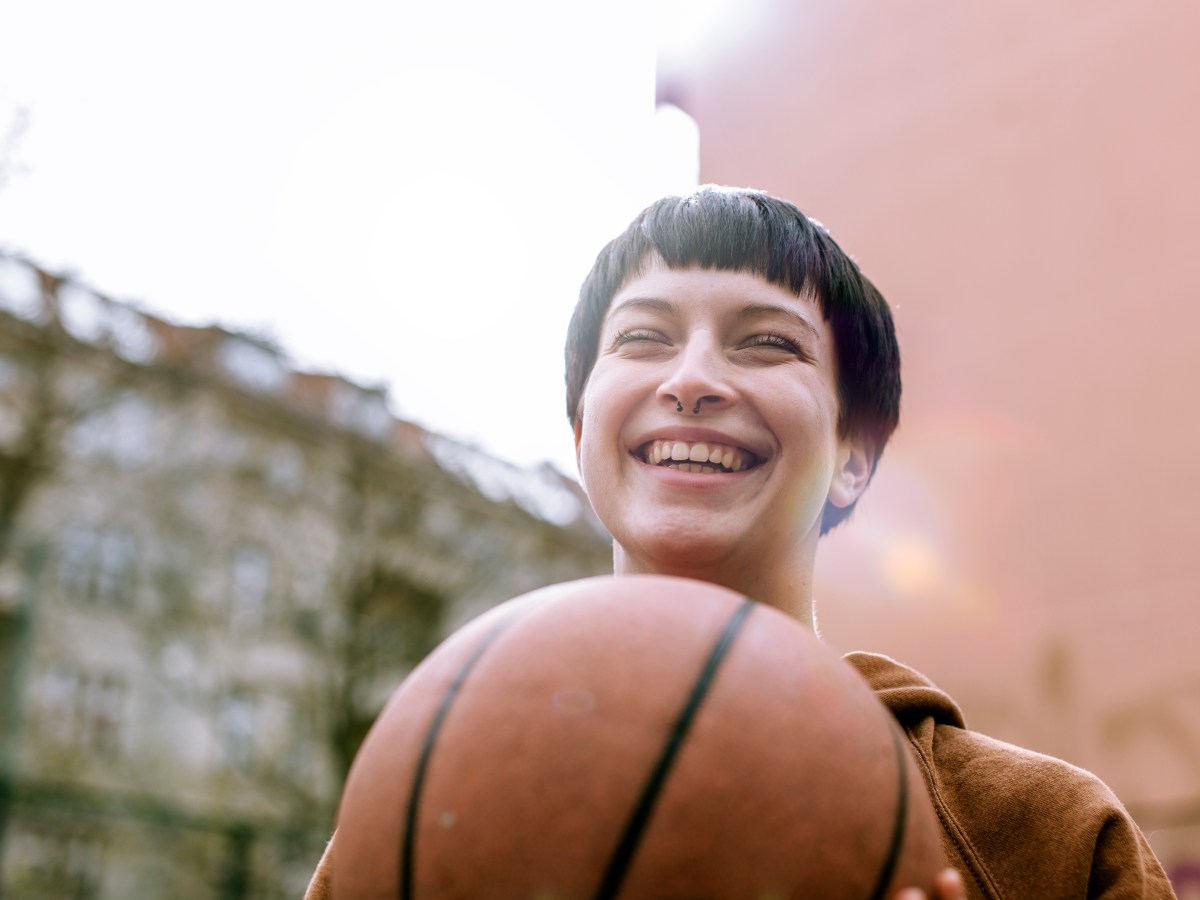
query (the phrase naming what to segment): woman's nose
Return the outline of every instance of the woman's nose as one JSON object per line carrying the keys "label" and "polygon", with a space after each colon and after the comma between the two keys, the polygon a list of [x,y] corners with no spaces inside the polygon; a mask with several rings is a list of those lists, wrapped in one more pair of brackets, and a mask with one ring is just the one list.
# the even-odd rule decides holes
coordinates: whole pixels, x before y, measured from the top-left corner
{"label": "woman's nose", "polygon": [[727,403],[732,395],[726,376],[725,363],[718,350],[706,342],[693,340],[689,342],[671,363],[671,368],[660,385],[657,392],[659,399],[679,412],[698,415],[702,411],[711,411]]}

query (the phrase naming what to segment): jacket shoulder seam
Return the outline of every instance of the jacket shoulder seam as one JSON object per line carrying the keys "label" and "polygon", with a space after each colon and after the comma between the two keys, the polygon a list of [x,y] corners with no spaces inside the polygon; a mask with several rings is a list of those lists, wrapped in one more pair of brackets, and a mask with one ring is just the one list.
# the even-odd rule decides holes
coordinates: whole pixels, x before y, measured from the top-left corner
{"label": "jacket shoulder seam", "polygon": [[981,862],[978,852],[969,837],[953,815],[940,793],[940,787],[935,778],[933,766],[922,748],[909,730],[905,729],[907,739],[920,766],[936,813],[950,839],[956,844],[971,867],[970,876],[985,895],[999,900],[1003,900],[1003,895],[989,873]]}

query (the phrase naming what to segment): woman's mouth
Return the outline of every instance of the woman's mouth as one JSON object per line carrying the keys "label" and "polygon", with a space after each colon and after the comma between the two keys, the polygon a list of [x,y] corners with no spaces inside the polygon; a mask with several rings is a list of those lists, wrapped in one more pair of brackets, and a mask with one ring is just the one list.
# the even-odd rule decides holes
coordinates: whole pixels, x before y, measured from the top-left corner
{"label": "woman's mouth", "polygon": [[755,466],[760,462],[754,454],[741,448],[710,442],[691,442],[672,440],[653,440],[642,446],[637,454],[646,464],[699,474],[718,474],[738,472]]}

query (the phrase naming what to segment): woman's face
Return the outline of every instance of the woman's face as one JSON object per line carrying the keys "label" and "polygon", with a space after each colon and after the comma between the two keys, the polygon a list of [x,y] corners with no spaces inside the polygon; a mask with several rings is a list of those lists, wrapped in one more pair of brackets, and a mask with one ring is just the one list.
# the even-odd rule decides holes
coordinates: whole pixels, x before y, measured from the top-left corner
{"label": "woman's face", "polygon": [[771,284],[754,274],[704,269],[671,270],[659,261],[626,284],[615,296],[601,330],[597,361],[584,391],[581,417],[574,428],[581,479],[598,514],[615,539],[616,571],[691,574],[729,584],[760,567],[789,565],[812,556],[826,500],[848,506],[864,488],[870,460],[851,442],[838,438],[837,366],[832,336],[815,301]]}

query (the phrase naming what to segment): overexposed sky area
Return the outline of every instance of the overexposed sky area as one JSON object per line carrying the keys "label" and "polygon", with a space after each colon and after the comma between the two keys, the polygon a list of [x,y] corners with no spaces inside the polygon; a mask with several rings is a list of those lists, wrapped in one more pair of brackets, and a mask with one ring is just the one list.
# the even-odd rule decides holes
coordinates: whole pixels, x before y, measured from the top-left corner
{"label": "overexposed sky area", "polygon": [[5,5],[0,37],[0,138],[19,132],[0,191],[0,244],[48,268],[72,273],[94,289],[187,324],[217,324],[271,337],[298,367],[337,372],[365,384],[387,384],[394,412],[526,466],[545,460],[573,473],[573,455],[562,395],[562,338],[579,285],[598,249],[653,197],[695,184],[695,139],[653,109],[656,23],[652,5],[629,0],[427,3],[356,0],[322,4],[273,0],[171,4],[141,0],[16,0]]}

